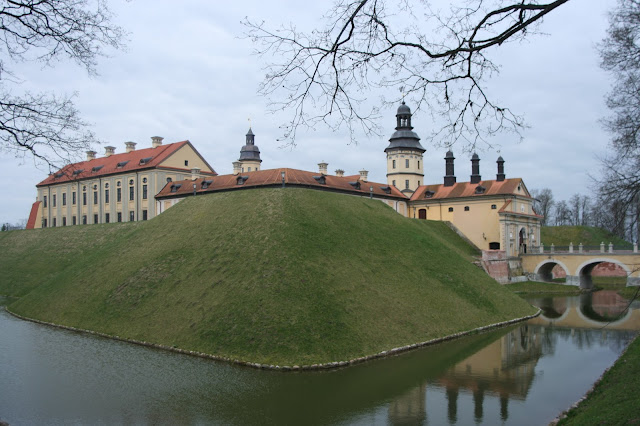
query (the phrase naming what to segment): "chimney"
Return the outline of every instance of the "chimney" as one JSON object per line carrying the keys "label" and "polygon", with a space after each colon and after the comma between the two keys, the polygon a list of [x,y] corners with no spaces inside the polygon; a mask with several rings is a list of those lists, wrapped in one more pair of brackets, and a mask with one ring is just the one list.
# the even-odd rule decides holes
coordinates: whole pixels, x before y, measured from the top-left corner
{"label": "chimney", "polygon": [[191,169],[191,180],[195,180],[199,178],[200,178],[200,171],[201,169],[197,167],[195,167]]}
{"label": "chimney", "polygon": [[360,174],[360,178],[358,179],[364,182],[367,182],[368,180],[368,171],[363,169],[359,172]]}
{"label": "chimney", "polygon": [[496,176],[496,181],[501,182],[505,180],[504,166],[504,162],[505,162],[501,156],[500,156],[496,162],[497,162],[498,168],[498,172]]}
{"label": "chimney", "polygon": [[106,146],[105,149],[105,157],[108,157],[114,154],[115,154],[115,150],[116,148],[112,146]]}
{"label": "chimney", "polygon": [[452,152],[448,151],[445,156],[446,170],[446,174],[444,178],[444,186],[453,186],[456,182],[456,178],[454,172],[454,162],[455,158]]}
{"label": "chimney", "polygon": [[125,142],[126,149],[125,152],[128,153],[134,151],[135,151],[135,149],[136,143],[134,142],[128,141],[130,142]]}
{"label": "chimney", "polygon": [[88,150],[90,151],[86,151],[87,156],[86,160],[88,161],[93,160],[96,158],[96,151]]}
{"label": "chimney", "polygon": [[152,138],[151,136],[152,142],[152,148],[156,148],[162,145],[163,137],[157,136],[153,136]]}
{"label": "chimney", "polygon": [[471,160],[472,166],[472,173],[470,179],[470,183],[475,184],[480,183],[481,179],[481,176],[479,172],[479,160],[480,162],[479,156],[475,153],[474,153]]}
{"label": "chimney", "polygon": [[336,169],[338,170],[335,170],[335,173],[337,177],[344,177],[344,170],[340,169]]}
{"label": "chimney", "polygon": [[238,175],[240,173],[241,169],[241,162],[237,161],[236,161],[232,163],[233,167],[233,173],[234,175]]}
{"label": "chimney", "polygon": [[328,173],[328,163],[324,162],[318,163],[319,169],[319,173],[323,175],[327,175]]}

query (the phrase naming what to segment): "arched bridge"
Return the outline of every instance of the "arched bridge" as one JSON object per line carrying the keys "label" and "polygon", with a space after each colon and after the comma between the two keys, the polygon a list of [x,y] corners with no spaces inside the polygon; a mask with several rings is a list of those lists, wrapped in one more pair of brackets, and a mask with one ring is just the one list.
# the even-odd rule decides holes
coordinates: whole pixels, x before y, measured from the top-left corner
{"label": "arched bridge", "polygon": [[566,284],[579,286],[583,288],[591,288],[593,285],[591,277],[591,273],[597,265],[606,262],[618,265],[627,273],[627,286],[635,286],[640,285],[640,254],[636,250],[630,251],[613,251],[615,250],[592,252],[573,252],[573,250],[565,252],[549,252],[521,254],[522,266],[525,273],[529,275],[531,279],[538,281],[551,281],[553,277],[552,270],[557,265],[566,271]]}

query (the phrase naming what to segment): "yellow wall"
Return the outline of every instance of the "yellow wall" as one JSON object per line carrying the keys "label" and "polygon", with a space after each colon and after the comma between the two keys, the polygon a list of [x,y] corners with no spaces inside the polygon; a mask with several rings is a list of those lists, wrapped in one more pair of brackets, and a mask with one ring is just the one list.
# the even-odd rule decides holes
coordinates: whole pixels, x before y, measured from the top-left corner
{"label": "yellow wall", "polygon": [[[167,167],[183,169],[191,169],[197,167],[203,172],[213,172],[209,166],[205,163],[203,159],[199,157],[193,148],[187,144],[174,153],[164,161],[157,166],[160,167]],[[185,160],[189,163],[185,165]]]}
{"label": "yellow wall", "polygon": [[[410,181],[408,190],[415,191],[419,186],[424,184],[423,167],[423,155],[419,151],[409,150],[395,150],[387,154],[387,180],[389,185],[394,185],[394,180],[396,187],[402,191],[406,189],[406,180]],[[409,167],[405,167],[407,159],[409,162]],[[393,167],[395,160],[395,168]]]}

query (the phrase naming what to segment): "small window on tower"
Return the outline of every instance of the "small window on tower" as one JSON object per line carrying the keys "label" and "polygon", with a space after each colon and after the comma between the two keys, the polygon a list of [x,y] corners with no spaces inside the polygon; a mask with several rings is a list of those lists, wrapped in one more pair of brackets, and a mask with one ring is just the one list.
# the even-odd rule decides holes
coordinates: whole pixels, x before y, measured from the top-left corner
{"label": "small window on tower", "polygon": [[405,180],[405,189],[409,189],[409,180]]}
{"label": "small window on tower", "polygon": [[409,168],[409,159],[406,159],[405,162],[405,167],[408,168]]}
{"label": "small window on tower", "polygon": [[392,168],[395,169],[396,167],[396,160],[392,160]]}

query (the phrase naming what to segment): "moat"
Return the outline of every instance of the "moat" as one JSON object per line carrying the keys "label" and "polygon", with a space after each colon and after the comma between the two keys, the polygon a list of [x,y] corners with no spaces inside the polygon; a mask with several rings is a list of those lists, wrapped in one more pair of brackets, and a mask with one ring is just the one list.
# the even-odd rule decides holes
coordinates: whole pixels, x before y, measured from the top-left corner
{"label": "moat", "polygon": [[603,291],[578,297],[534,298],[529,302],[544,309],[542,315],[523,324],[348,368],[326,372],[285,373],[250,369],[153,349],[22,321],[3,311],[4,300],[0,298],[0,419],[12,425],[31,424],[279,424],[502,424],[535,425],[546,424],[580,398],[616,359],[640,328],[640,303],[634,302],[627,311],[628,302],[613,292]]}

